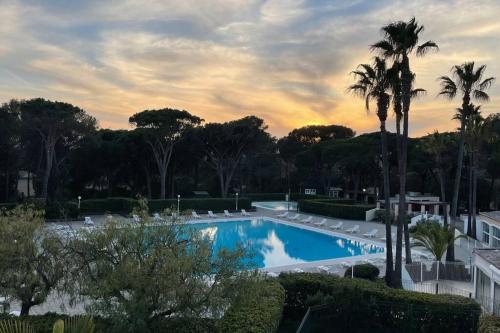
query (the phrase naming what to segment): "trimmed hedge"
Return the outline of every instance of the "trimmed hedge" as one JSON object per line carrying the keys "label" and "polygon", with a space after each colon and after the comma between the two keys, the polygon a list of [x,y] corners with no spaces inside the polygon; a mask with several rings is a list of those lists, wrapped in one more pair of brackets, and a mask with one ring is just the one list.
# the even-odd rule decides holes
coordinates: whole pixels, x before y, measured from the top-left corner
{"label": "trimmed hedge", "polygon": [[[137,205],[137,200],[129,198],[125,198],[115,197],[116,198],[82,200],[80,210],[81,214],[92,214],[113,213],[129,215]],[[234,210],[235,206],[235,199],[231,198],[198,198],[180,199],[180,210],[195,210],[199,212],[205,212],[209,210],[215,211]],[[155,199],[148,202],[150,212],[158,212],[170,208],[177,209],[177,199]],[[251,209],[251,201],[247,198],[238,198],[238,209]]]}
{"label": "trimmed hedge", "polygon": [[379,268],[374,265],[367,263],[365,264],[360,264],[354,265],[354,274],[353,275],[352,269],[353,267],[349,267],[346,271],[344,275],[344,277],[351,277],[354,275],[355,278],[357,278],[375,281],[378,277],[380,273],[380,272]]}
{"label": "trimmed hedge", "polygon": [[478,333],[500,333],[500,317],[499,317],[492,315],[483,315],[485,316],[481,316],[480,321]]}
{"label": "trimmed hedge", "polygon": [[279,325],[283,309],[285,297],[285,292],[281,285],[275,280],[264,280],[256,283],[250,294],[243,292],[241,296],[236,300],[235,304],[228,309],[221,320],[217,323],[218,331],[222,333],[269,333],[276,332]]}
{"label": "trimmed hedge", "polygon": [[372,205],[365,205],[343,204],[333,202],[318,200],[300,200],[299,203],[299,210],[303,212],[311,213],[321,215],[339,218],[358,220],[365,220],[366,216],[366,212],[376,207]]}
{"label": "trimmed hedge", "polygon": [[481,310],[480,306],[473,300],[459,296],[449,295],[437,295],[420,293],[388,288],[381,282],[372,282],[367,280],[339,278],[329,275],[314,273],[284,273],[279,276],[279,280],[286,291],[284,317],[299,323],[310,305],[313,309],[308,320],[308,331],[321,332],[330,332],[332,326],[339,332],[369,332],[374,333],[397,332],[461,332],[477,333]]}

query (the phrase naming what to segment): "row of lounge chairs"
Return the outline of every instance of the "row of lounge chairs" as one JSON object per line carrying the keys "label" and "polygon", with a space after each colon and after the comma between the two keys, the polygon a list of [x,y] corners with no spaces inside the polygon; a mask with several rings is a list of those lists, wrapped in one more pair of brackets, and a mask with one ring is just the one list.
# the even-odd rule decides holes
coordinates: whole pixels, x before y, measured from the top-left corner
{"label": "row of lounge chairs", "polygon": [[[296,214],[290,216],[289,210],[285,212],[277,215],[277,217],[281,218],[285,218],[291,221],[295,221],[303,223],[311,223],[316,226],[326,226],[327,219],[323,219],[319,222],[313,223],[313,217],[311,216],[301,219],[301,214],[296,213]],[[356,225],[344,231],[347,233],[355,234],[360,232],[360,225]],[[368,232],[362,235],[369,238],[373,238],[377,237],[378,229],[373,229]],[[333,230],[342,230],[343,222],[338,222],[327,227]]]}

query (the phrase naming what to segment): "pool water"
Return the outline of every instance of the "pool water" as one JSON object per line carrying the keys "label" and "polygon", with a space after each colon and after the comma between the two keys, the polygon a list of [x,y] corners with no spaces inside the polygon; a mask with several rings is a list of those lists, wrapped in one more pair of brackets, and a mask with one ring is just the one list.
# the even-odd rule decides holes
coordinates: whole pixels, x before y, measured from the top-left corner
{"label": "pool water", "polygon": [[194,228],[198,229],[203,235],[213,241],[214,253],[221,248],[233,249],[240,243],[254,255],[249,261],[259,268],[289,265],[321,260],[356,256],[384,252],[383,248],[371,244],[329,235],[284,224],[264,219],[249,219],[243,220],[202,223],[191,224]]}
{"label": "pool water", "polygon": [[273,210],[279,211],[290,210],[296,210],[297,208],[297,202],[293,201],[288,202],[284,201],[266,201],[262,202],[252,202],[252,206],[259,208],[263,208]]}

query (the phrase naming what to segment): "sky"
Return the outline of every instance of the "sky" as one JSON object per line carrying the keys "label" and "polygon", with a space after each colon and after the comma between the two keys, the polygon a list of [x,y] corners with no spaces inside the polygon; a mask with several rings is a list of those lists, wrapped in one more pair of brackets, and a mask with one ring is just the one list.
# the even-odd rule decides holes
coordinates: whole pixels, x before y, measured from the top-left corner
{"label": "sky", "polygon": [[[432,40],[439,44],[440,51],[410,60],[417,77],[416,86],[427,90],[427,95],[414,102],[410,113],[410,136],[424,135],[435,130],[444,131],[454,130],[458,125],[451,119],[460,103],[459,99],[451,101],[438,97],[439,85],[437,77],[449,74],[452,66],[468,61],[488,65],[486,75],[500,77],[500,0],[469,1],[425,0],[403,1],[375,0],[180,0],[139,1],[66,0],[22,1],[0,0],[0,101],[5,102],[13,98],[24,99],[37,97],[68,102],[80,107],[98,119],[99,126],[107,128],[131,128],[127,119],[135,113],[148,109],[173,108],[186,110],[210,122],[221,122],[252,115],[263,118],[272,134],[279,137],[287,134],[291,129],[311,124],[338,124],[353,128],[358,134],[378,130],[378,120],[374,112],[367,113],[362,100],[345,92],[354,81],[350,73],[358,64],[371,62],[373,55],[368,46],[381,39],[380,27],[392,21],[409,19],[414,16],[425,28],[420,40]],[[492,100],[483,106],[483,114],[500,112],[500,80],[489,91]],[[389,117],[389,130],[394,128],[394,116]]]}

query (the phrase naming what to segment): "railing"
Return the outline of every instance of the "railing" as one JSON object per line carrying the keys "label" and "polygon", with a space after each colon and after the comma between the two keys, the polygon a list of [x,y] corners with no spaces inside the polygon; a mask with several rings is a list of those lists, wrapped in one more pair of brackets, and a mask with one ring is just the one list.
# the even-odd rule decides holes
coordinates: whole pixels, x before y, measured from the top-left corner
{"label": "railing", "polygon": [[466,282],[471,282],[473,278],[471,267],[472,267],[471,263],[457,262],[444,262],[430,261],[422,261],[404,265],[408,274],[413,282],[420,282],[436,280],[436,281],[443,280],[461,281]]}

